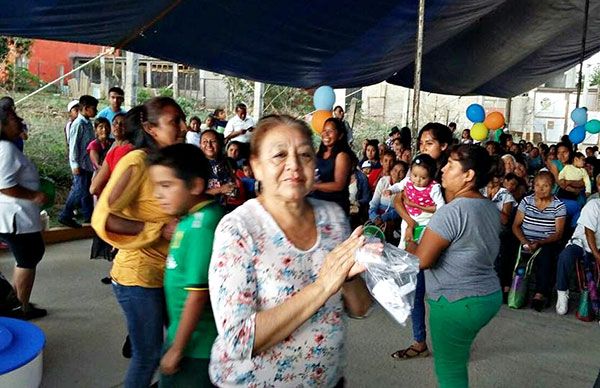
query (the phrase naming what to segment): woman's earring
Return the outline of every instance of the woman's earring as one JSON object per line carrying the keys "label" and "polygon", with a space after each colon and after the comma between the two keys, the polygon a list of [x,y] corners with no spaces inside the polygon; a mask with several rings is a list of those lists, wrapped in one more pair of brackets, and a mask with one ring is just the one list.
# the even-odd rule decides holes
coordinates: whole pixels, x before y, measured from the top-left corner
{"label": "woman's earring", "polygon": [[258,180],[256,180],[254,185],[255,191],[256,194],[260,194],[261,188],[261,182]]}

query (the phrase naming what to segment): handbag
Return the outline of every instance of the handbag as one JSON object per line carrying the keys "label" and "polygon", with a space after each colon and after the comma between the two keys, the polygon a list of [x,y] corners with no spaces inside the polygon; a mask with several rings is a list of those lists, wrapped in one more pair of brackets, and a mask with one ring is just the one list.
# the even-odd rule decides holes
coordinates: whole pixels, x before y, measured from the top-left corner
{"label": "handbag", "polygon": [[522,264],[522,247],[519,247],[515,268],[513,274],[513,278],[509,292],[507,304],[509,308],[518,309],[524,306],[527,295],[529,277],[531,273],[534,261],[541,250],[541,248],[539,248],[534,252],[526,263]]}
{"label": "handbag", "polygon": [[575,315],[577,319],[586,322],[591,322],[594,318],[600,316],[600,305],[597,288],[598,282],[598,268],[594,259],[591,263],[584,257],[582,261],[577,261],[576,270],[578,285],[580,289],[580,296],[578,308]]}

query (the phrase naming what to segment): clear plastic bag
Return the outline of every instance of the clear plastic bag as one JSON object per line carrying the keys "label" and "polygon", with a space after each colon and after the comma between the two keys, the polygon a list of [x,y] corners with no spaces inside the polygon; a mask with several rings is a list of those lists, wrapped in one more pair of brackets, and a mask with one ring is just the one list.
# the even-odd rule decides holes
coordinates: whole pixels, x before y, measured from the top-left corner
{"label": "clear plastic bag", "polygon": [[371,294],[384,309],[401,325],[405,326],[414,304],[414,299],[419,268],[419,261],[417,257],[393,245],[386,243],[382,252],[376,251],[366,246],[356,251],[356,261],[364,265],[367,269],[362,275]]}

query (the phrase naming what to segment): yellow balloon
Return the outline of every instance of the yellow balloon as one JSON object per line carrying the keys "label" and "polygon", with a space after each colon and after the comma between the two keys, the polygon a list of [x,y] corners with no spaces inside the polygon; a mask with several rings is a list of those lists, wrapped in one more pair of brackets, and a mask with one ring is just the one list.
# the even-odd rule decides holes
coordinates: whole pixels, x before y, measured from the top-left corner
{"label": "yellow balloon", "polygon": [[484,124],[480,122],[481,123],[475,123],[472,127],[470,133],[471,137],[475,140],[478,141],[483,141],[487,139],[488,137],[488,129]]}

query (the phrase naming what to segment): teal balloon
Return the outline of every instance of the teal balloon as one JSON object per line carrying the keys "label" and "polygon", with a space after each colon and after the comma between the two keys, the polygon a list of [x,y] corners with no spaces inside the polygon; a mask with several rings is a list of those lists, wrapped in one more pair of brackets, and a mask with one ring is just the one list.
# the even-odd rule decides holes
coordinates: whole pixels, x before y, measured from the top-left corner
{"label": "teal balloon", "polygon": [[575,108],[571,113],[571,119],[575,122],[576,126],[580,126],[584,125],[587,121],[587,109],[585,108]]}
{"label": "teal balloon", "polygon": [[314,106],[316,110],[332,110],[333,106],[335,102],[335,94],[333,89],[329,86],[322,86],[317,88],[314,94],[313,98]]}
{"label": "teal balloon", "polygon": [[584,126],[583,125],[579,125],[572,130],[571,131],[568,136],[571,142],[576,145],[584,141],[586,136],[586,131]]}
{"label": "teal balloon", "polygon": [[468,119],[474,123],[483,122],[485,119],[485,111],[483,107],[479,104],[472,104],[467,107],[466,114]]}
{"label": "teal balloon", "polygon": [[494,137],[494,141],[496,142],[500,142],[500,137],[502,134],[503,133],[502,129],[499,129],[495,131]]}
{"label": "teal balloon", "polygon": [[592,119],[585,124],[585,130],[591,134],[595,134],[600,133],[600,120],[594,119]]}

